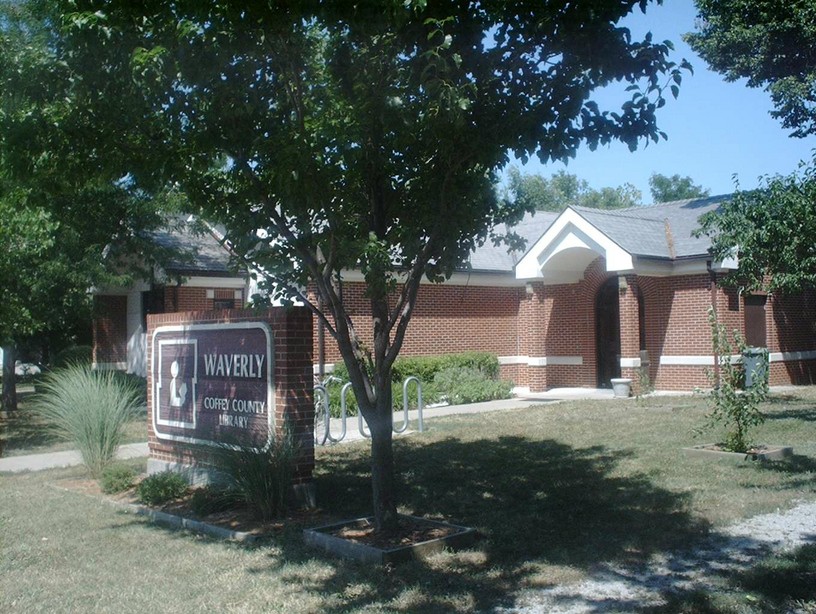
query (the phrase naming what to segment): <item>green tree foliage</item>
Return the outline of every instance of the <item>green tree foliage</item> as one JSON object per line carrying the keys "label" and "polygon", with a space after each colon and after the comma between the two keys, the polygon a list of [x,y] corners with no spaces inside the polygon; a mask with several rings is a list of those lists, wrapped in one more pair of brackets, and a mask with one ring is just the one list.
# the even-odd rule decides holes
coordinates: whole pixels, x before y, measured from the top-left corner
{"label": "green tree foliage", "polygon": [[[676,95],[685,65],[670,62],[671,43],[635,39],[617,23],[634,8],[646,9],[647,0],[587,3],[478,2],[466,7],[450,0],[365,0],[357,3],[304,1],[258,3],[180,0],[145,4],[119,0],[54,0],[58,59],[73,70],[76,98],[97,121],[87,137],[96,139],[96,151],[131,158],[122,168],[145,191],[156,178],[179,185],[208,219],[226,224],[235,253],[260,267],[266,280],[305,302],[337,341],[362,412],[371,427],[374,514],[378,528],[391,528],[397,523],[392,444],[391,373],[415,305],[422,277],[438,282],[451,275],[497,223],[519,220],[525,209],[498,199],[493,186],[511,152],[523,161],[535,154],[544,162],[572,157],[582,143],[593,148],[617,139],[633,149],[644,140],[663,138],[655,118],[668,93]],[[374,343],[363,341],[343,300],[341,271],[359,268],[365,278]],[[594,89],[620,80],[630,83],[630,99],[619,108],[603,109],[591,99]],[[112,119],[107,108],[122,108],[132,123]],[[152,147],[124,149],[119,144],[137,141],[139,136]]]}
{"label": "green tree foliage", "polygon": [[816,284],[816,252],[813,239],[816,234],[816,163],[802,164],[799,171],[786,176],[764,177],[758,190],[746,191],[737,190],[730,201],[723,204],[718,211],[709,212],[700,219],[701,228],[695,232],[699,235],[705,234],[711,237],[713,254],[717,260],[737,256],[739,260],[738,274],[725,279],[724,283],[741,286],[746,289],[763,289],[797,292]]}
{"label": "green tree foliage", "polygon": [[[111,97],[105,104],[93,108],[86,96],[97,89],[97,83],[79,83],[79,78],[59,56],[60,50],[45,5],[0,0],[0,221],[0,285],[3,289],[3,300],[0,304],[0,342],[9,355],[3,362],[13,364],[13,347],[23,338],[44,331],[66,329],[81,317],[90,317],[89,288],[97,284],[122,282],[121,274],[136,264],[131,257],[126,269],[114,246],[129,254],[140,254],[146,270],[157,259],[150,254],[157,253],[145,232],[163,222],[157,210],[172,198],[147,198],[122,163],[143,145],[143,134],[122,133],[124,125],[145,113],[136,102]],[[110,135],[119,145],[104,152],[95,147],[99,126],[118,126],[118,131]],[[13,370],[4,379],[4,408],[15,409]]]}
{"label": "green tree foliage", "polygon": [[515,167],[511,167],[508,172],[507,193],[515,204],[528,210],[553,211],[560,211],[569,206],[582,206],[603,209],[615,209],[641,205],[641,194],[634,186],[628,183],[615,188],[607,187],[597,190],[590,187],[588,182],[562,170],[554,174],[548,179],[538,174],[525,174]]}
{"label": "green tree foliage", "polygon": [[[816,38],[816,8],[811,0],[697,0],[700,20],[699,32],[686,35],[686,40],[711,66],[731,80],[746,77],[748,87],[764,87],[771,96],[776,109],[770,113],[798,138],[816,134],[816,55],[813,43]],[[738,189],[732,201],[723,205],[720,212],[706,215],[698,232],[712,237],[714,255],[719,258],[739,255],[739,275],[730,277],[726,282],[751,288],[766,287],[794,292],[813,285],[816,278],[816,259],[813,252],[812,234],[816,229],[816,168],[812,160],[809,166],[803,163],[799,171],[786,176],[765,177],[758,190],[745,192]]]}
{"label": "green tree foliage", "polygon": [[694,184],[692,178],[687,176],[682,177],[678,174],[672,175],[671,177],[657,173],[653,173],[649,180],[650,190],[654,203],[660,203],[669,202],[678,200],[707,197],[710,193],[708,189],[704,189],[701,185]]}
{"label": "green tree foliage", "polygon": [[811,0],[696,0],[698,11],[698,31],[685,36],[686,41],[714,70],[723,74],[729,82],[746,77],[748,87],[763,88],[770,93],[775,109],[770,114],[781,121],[784,127],[793,131],[792,136],[801,137],[816,134],[816,54],[813,49],[816,38],[816,8]]}

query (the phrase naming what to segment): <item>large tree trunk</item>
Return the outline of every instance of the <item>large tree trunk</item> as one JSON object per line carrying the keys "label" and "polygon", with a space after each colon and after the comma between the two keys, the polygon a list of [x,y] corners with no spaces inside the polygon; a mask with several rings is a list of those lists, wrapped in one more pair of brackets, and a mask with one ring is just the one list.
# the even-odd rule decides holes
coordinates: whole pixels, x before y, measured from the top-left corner
{"label": "large tree trunk", "polygon": [[10,345],[2,347],[3,359],[2,398],[2,411],[6,414],[17,410],[16,380],[15,371],[15,355],[13,346]]}
{"label": "large tree trunk", "polygon": [[387,384],[387,390],[378,390],[377,406],[369,423],[371,435],[372,491],[375,527],[378,532],[386,532],[396,530],[398,522],[395,487],[395,473],[393,449],[393,415],[390,380]]}

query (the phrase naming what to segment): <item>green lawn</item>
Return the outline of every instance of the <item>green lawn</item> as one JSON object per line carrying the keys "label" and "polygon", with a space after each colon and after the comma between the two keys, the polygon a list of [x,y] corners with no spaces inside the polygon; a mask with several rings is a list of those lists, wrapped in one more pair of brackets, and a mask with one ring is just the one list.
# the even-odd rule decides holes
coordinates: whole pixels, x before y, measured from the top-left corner
{"label": "green lawn", "polygon": [[[33,392],[18,393],[18,410],[12,413],[6,420],[0,419],[0,438],[3,444],[0,448],[4,456],[14,456],[61,451],[75,448],[74,444],[58,439],[32,411]],[[147,441],[146,410],[126,426],[123,443],[130,443]]]}
{"label": "green lawn", "polygon": [[[511,604],[517,590],[580,580],[599,563],[636,564],[665,549],[684,546],[723,523],[816,498],[816,389],[806,388],[791,396],[775,396],[766,407],[770,419],[756,432],[758,442],[793,444],[796,456],[782,463],[712,463],[683,457],[679,447],[718,439],[717,433],[695,438],[693,428],[702,424],[706,408],[700,397],[666,397],[640,400],[574,401],[523,410],[431,420],[427,432],[397,439],[395,446],[400,482],[401,511],[475,526],[483,537],[473,549],[385,570],[320,557],[302,546],[296,522],[255,548],[226,543],[157,527],[90,496],[60,488],[61,479],[83,475],[80,469],[0,477],[0,610],[6,612],[100,611],[355,612],[467,612]],[[370,500],[366,442],[318,450],[316,484],[320,505],[327,514],[339,518],[367,514]],[[705,601],[710,612],[760,612],[774,601],[757,591],[753,601],[741,600],[737,611],[705,595],[690,595],[677,609],[692,612],[695,603]],[[772,570],[783,564],[770,561]]]}

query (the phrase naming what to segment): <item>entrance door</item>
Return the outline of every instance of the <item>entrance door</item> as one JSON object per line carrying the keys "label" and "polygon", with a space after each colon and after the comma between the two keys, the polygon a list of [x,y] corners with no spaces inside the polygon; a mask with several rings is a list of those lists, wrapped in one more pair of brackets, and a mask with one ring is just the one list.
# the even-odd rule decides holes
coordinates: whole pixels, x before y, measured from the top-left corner
{"label": "entrance door", "polygon": [[620,317],[618,293],[618,280],[615,276],[605,282],[598,291],[595,307],[596,327],[597,373],[597,387],[602,388],[611,388],[611,379],[620,377]]}

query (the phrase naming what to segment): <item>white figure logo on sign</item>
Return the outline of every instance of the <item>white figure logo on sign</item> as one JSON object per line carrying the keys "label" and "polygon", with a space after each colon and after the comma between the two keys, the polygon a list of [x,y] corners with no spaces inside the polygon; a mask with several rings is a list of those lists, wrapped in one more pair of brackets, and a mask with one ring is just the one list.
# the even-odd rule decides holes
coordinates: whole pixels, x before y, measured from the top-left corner
{"label": "white figure logo on sign", "polygon": [[188,386],[184,383],[177,387],[177,380],[179,372],[179,365],[178,361],[173,361],[171,365],[170,371],[172,378],[170,386],[170,407],[182,407],[186,400]]}

